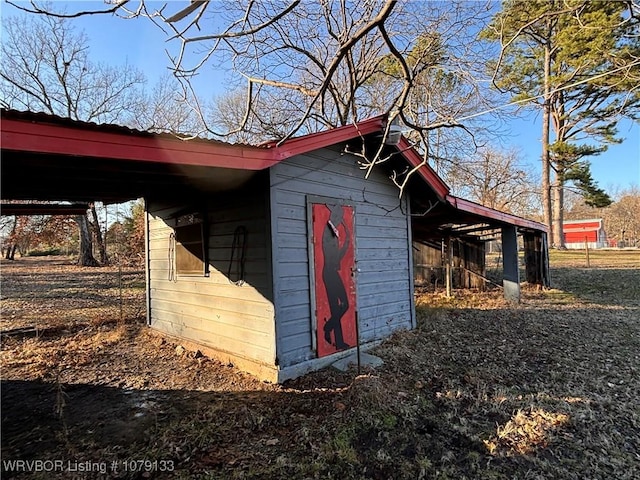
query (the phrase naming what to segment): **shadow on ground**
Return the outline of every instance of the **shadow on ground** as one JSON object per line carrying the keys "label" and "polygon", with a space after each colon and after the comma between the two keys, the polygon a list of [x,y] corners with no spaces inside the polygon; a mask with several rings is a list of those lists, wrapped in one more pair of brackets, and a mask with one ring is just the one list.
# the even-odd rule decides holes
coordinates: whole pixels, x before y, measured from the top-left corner
{"label": "shadow on ground", "polygon": [[[548,292],[524,291],[522,305],[508,305],[499,293],[471,293],[451,300],[434,293],[417,299],[418,329],[395,334],[372,352],[386,361],[381,369],[366,372],[322,370],[281,386],[265,384],[224,365],[183,350],[139,323],[112,322],[116,315],[95,322],[94,313],[64,329],[53,322],[42,335],[5,335],[2,346],[2,478],[83,479],[111,478],[398,479],[437,478],[445,479],[584,478],[640,479],[637,399],[640,395],[640,333],[636,269],[556,269],[551,273],[556,289]],[[119,471],[15,473],[4,460],[94,461],[108,468],[116,461]],[[160,471],[156,462],[149,471],[123,471],[124,460],[169,461],[174,471]],[[34,297],[20,308],[38,307]]]}

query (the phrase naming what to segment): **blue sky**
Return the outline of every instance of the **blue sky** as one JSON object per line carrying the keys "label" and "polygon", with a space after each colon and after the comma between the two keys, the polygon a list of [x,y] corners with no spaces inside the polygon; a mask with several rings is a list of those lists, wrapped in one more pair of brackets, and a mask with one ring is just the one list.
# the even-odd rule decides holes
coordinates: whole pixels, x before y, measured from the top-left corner
{"label": "blue sky", "polygon": [[[95,61],[101,61],[113,65],[128,63],[136,66],[144,72],[149,81],[149,86],[153,87],[156,79],[166,72],[169,64],[164,49],[176,49],[176,42],[167,43],[165,34],[156,26],[146,19],[125,20],[104,15],[95,15],[73,20],[78,29],[84,29],[90,40],[91,56]],[[593,177],[606,191],[617,188],[624,189],[633,186],[640,187],[640,125],[629,121],[622,121],[618,128],[620,136],[625,139],[622,144],[610,146],[607,152],[591,159]],[[531,114],[524,118],[515,118],[504,126],[509,132],[502,141],[505,146],[512,146],[522,153],[524,161],[538,171],[541,147],[540,138],[540,115]],[[217,71],[209,67],[200,72],[198,84],[207,86],[206,96],[224,91],[225,73]],[[103,7],[102,2],[58,2],[54,5],[59,6],[68,3],[67,11],[75,11],[83,7]],[[168,1],[165,12],[174,12],[187,5],[185,1]],[[3,3],[1,15],[14,14],[15,9]]]}
{"label": "blue sky", "polygon": [[[619,137],[626,139],[620,144],[610,145],[607,151],[599,155],[590,158],[592,176],[605,191],[613,191],[617,188],[626,189],[632,186],[640,187],[640,125],[636,122],[624,120],[618,124]],[[524,118],[515,118],[506,125],[511,134],[503,142],[514,147],[522,154],[523,161],[539,171],[541,153],[541,133],[542,129],[540,115],[531,114]]]}

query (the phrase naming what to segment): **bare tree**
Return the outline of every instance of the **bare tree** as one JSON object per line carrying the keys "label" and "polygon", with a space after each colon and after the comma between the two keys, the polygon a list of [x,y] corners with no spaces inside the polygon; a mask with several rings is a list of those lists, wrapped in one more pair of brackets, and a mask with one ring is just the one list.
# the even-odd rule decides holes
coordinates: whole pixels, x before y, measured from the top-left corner
{"label": "bare tree", "polygon": [[[335,1],[315,2],[264,0],[193,1],[185,8],[175,8],[173,3],[154,11],[144,0],[128,1],[122,0],[109,7],[78,11],[66,14],[33,2],[27,7],[10,2],[18,8],[55,17],[70,17],[100,13],[115,13],[124,17],[146,17],[168,32],[175,48],[170,54],[172,69],[184,88],[184,101],[190,103],[211,135],[242,139],[247,135],[272,136],[284,140],[293,135],[350,123],[374,114],[387,113],[398,117],[403,126],[413,130],[416,142],[423,147],[426,161],[432,150],[431,143],[448,144],[429,137],[429,132],[457,129],[468,134],[477,134],[473,125],[480,117],[471,114],[480,107],[490,107],[479,93],[484,55],[475,39],[477,32],[489,19],[492,5],[458,0],[453,2],[376,0],[368,2]],[[223,97],[217,112],[232,104],[234,108],[212,121],[190,82],[206,66],[235,72],[229,83],[233,92]],[[379,152],[366,152],[371,166],[382,159]],[[458,145],[475,145],[474,137],[469,137]],[[440,95],[441,88],[449,82],[448,97]]]}
{"label": "bare tree", "polygon": [[640,246],[640,189],[636,188],[630,188],[620,193],[613,204],[606,209],[606,218],[605,216],[606,225],[609,235],[614,237],[623,242],[627,246]]}
{"label": "bare tree", "polygon": [[251,113],[247,116],[247,100],[245,92],[240,89],[224,93],[213,100],[209,116],[209,124],[219,131],[225,132],[224,137],[225,141],[249,144],[256,144],[282,137],[286,134],[291,123],[291,118],[287,112],[287,105],[290,101],[285,94],[283,99],[266,93],[252,100]]}
{"label": "bare tree", "polygon": [[184,138],[193,137],[206,134],[205,128],[199,116],[190,105],[187,97],[188,93],[184,91],[181,85],[174,76],[168,72],[160,77],[150,91],[141,93],[139,100],[131,107],[135,114],[127,125],[137,129],[158,133],[171,133]]}
{"label": "bare tree", "polygon": [[448,177],[449,184],[456,193],[491,208],[523,216],[533,216],[539,211],[540,203],[539,193],[536,179],[531,172],[531,168],[520,161],[518,153],[514,151],[501,151],[490,148],[482,148],[474,155],[470,161],[460,165],[459,169]]}
{"label": "bare tree", "polygon": [[92,251],[92,240],[90,223],[86,215],[78,215],[74,217],[79,229],[80,251],[78,263],[83,266],[99,266],[99,262],[94,257]]}
{"label": "bare tree", "polygon": [[[85,34],[76,32],[66,19],[52,16],[23,17],[3,17],[2,65],[0,69],[0,90],[2,105],[11,108],[44,112],[77,120],[105,123],[130,123],[140,96],[135,89],[145,82],[142,73],[130,66],[112,67],[91,62],[88,53],[88,42]],[[103,264],[107,262],[103,236],[98,223],[86,218],[78,223],[81,228],[86,227],[88,232],[92,224],[102,257]],[[78,261],[85,266],[98,263],[93,258],[91,236],[86,238],[81,234],[83,249]],[[96,217],[95,207],[92,202],[90,215]]]}
{"label": "bare tree", "polygon": [[2,216],[2,230],[7,232],[3,235],[2,244],[4,258],[8,260],[14,260],[16,251],[18,247],[17,234],[18,230],[19,218],[18,216]]}
{"label": "bare tree", "polygon": [[142,73],[128,65],[113,67],[91,62],[88,53],[88,40],[85,34],[77,32],[67,20],[48,16],[30,17],[3,16],[2,66],[0,73],[3,80],[0,84],[3,104],[12,108],[45,112],[77,120],[105,123],[127,123],[130,117],[131,107],[140,98],[135,89],[145,81]]}

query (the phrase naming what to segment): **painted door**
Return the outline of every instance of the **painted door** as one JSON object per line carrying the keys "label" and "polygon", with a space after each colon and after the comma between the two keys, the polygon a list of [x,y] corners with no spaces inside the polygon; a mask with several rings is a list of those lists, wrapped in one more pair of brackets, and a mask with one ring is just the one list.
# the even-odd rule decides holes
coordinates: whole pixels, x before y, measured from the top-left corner
{"label": "painted door", "polygon": [[321,357],[354,347],[357,341],[356,318],[355,252],[354,219],[354,207],[346,205],[321,203],[312,203],[312,221],[313,263],[315,291],[315,302],[317,346],[317,356]]}

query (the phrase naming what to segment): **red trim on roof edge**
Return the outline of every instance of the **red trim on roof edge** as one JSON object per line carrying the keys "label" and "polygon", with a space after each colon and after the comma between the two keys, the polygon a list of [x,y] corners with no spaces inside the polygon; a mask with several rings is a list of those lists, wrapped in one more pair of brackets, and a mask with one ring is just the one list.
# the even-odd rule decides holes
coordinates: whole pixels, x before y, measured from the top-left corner
{"label": "red trim on roof edge", "polygon": [[370,118],[356,124],[352,124],[287,140],[280,145],[276,146],[278,142],[271,142],[267,145],[275,150],[275,158],[280,161],[296,155],[303,154],[318,149],[341,143],[362,136],[383,131],[386,120],[386,115],[379,116]]}
{"label": "red trim on roof edge", "polygon": [[[216,167],[247,170],[259,170],[266,169],[290,157],[347,141],[357,137],[384,131],[387,115],[381,115],[353,124],[288,140],[279,146],[274,142],[261,146],[235,145],[207,139],[182,140],[165,135],[130,130],[123,127],[88,123],[40,113],[9,111],[2,108],[2,123],[0,142],[3,150],[129,160],[170,164]],[[449,195],[449,187],[424,160],[422,156],[414,149],[408,139],[402,137],[396,148],[412,168],[417,166],[417,173],[437,195],[458,210],[522,227],[548,232],[545,225],[492,209],[473,202]]]}
{"label": "red trim on roof edge", "polygon": [[190,165],[252,170],[266,169],[288,158],[383,130],[386,120],[385,115],[370,118],[361,122],[288,140],[279,146],[274,142],[260,146],[236,145],[212,140],[200,139],[184,140],[161,134],[152,134],[113,125],[97,125],[92,123],[72,120],[48,114],[2,110],[1,144],[3,149],[8,150],[77,156],[85,156],[184,165]]}
{"label": "red trim on roof edge", "polygon": [[7,150],[78,156],[84,156],[170,164],[221,167],[236,169],[257,170],[268,168],[278,162],[269,150],[253,147],[239,146],[213,141],[186,141],[165,136],[103,130],[83,128],[84,123],[80,121],[78,126],[72,126],[9,118],[4,117],[2,121],[1,140],[2,149]]}
{"label": "red trim on roof edge", "polygon": [[459,210],[476,215],[521,227],[541,231],[548,233],[548,227],[541,223],[530,220],[483,206],[474,202],[450,195],[446,195],[446,200],[450,205]]}

